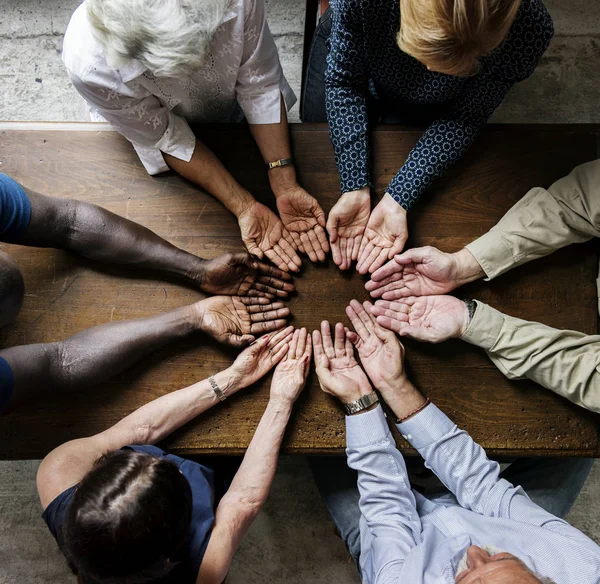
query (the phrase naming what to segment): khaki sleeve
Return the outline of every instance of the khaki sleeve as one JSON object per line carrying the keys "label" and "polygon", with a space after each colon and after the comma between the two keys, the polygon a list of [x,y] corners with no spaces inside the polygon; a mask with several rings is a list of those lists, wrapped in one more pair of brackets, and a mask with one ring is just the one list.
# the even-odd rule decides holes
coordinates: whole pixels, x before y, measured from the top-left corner
{"label": "khaki sleeve", "polygon": [[487,233],[467,246],[486,274],[488,280],[498,276],[512,268],[537,258],[542,257],[570,244],[583,242],[600,235],[600,159],[577,167],[567,176],[554,183],[549,189],[535,188],[530,191],[508,211],[502,219]]}
{"label": "khaki sleeve", "polygon": [[461,339],[485,349],[489,357],[505,376],[511,379],[529,379],[583,407],[600,413],[600,335],[586,335],[579,332],[555,329],[542,324],[523,320],[506,315],[485,304],[477,301],[477,307],[474,317]]}

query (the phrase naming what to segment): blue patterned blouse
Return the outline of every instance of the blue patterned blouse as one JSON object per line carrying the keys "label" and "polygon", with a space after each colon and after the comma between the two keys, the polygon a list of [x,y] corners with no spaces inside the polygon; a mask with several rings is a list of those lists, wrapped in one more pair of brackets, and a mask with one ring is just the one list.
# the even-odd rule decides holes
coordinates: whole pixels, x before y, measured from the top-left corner
{"label": "blue patterned blouse", "polygon": [[369,164],[367,100],[373,98],[411,119],[411,111],[430,112],[433,120],[387,189],[394,199],[406,209],[410,208],[429,186],[463,155],[513,84],[530,76],[553,36],[553,22],[541,0],[523,0],[511,29],[504,43],[481,60],[481,70],[475,77],[463,78],[429,71],[424,65],[398,48],[396,41],[400,19],[399,0],[333,0],[332,5],[334,14],[325,79],[327,115],[339,173],[342,193],[359,189],[371,183]]}

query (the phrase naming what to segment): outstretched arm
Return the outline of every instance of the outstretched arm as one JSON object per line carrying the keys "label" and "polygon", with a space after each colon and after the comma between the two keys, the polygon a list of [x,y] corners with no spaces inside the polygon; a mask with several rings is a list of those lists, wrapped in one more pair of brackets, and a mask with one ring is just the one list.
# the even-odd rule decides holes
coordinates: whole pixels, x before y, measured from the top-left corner
{"label": "outstretched arm", "polygon": [[[53,450],[42,462],[37,477],[39,495],[44,508],[60,493],[79,482],[102,455],[130,444],[154,444],[220,401],[208,380],[204,380],[189,387],[164,395],[141,407],[109,429],[97,435],[68,442]],[[265,336],[242,352],[231,367],[214,375],[215,381],[226,397],[255,382],[267,373],[285,354],[292,331],[290,327],[274,335]]]}
{"label": "outstretched arm", "polygon": [[16,405],[41,391],[54,390],[70,390],[100,383],[109,377],[116,375],[153,351],[197,331],[206,333],[222,343],[240,347],[252,341],[257,334],[278,329],[285,325],[285,318],[290,312],[282,303],[271,303],[267,298],[242,298],[221,296],[208,298],[195,304],[153,317],[109,323],[91,328],[60,342],[19,346],[0,351],[0,357],[7,361],[15,378],[12,403]]}
{"label": "outstretched arm", "polygon": [[310,366],[311,340],[305,328],[294,332],[287,354],[274,371],[269,402],[239,469],[235,476],[229,489],[218,505],[215,516],[215,521],[207,549],[204,556],[197,581],[202,584],[219,584],[223,582],[229,570],[234,555],[243,537],[266,501],[275,473],[281,444],[291,413],[293,405],[305,384]]}

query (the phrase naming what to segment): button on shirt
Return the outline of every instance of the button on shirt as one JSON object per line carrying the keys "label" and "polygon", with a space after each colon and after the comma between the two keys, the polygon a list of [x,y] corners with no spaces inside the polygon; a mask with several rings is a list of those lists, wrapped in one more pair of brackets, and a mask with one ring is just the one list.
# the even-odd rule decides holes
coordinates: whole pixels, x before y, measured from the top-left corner
{"label": "button on shirt", "polygon": [[361,547],[360,562],[364,584],[454,584],[458,564],[470,545],[493,546],[517,556],[533,571],[560,584],[598,584],[600,580],[600,547],[574,527],[547,512],[531,501],[522,489],[499,477],[499,464],[489,460],[483,449],[434,405],[430,404],[421,412],[397,427],[453,495],[430,500],[411,489],[403,457],[397,449],[381,407],[368,412],[346,418],[348,465],[357,471],[361,513],[360,526]]}
{"label": "button on shirt", "polygon": [[189,162],[194,152],[195,137],[187,122],[222,122],[235,121],[236,99],[250,124],[280,123],[280,97],[282,93],[287,109],[297,101],[283,74],[276,47],[266,20],[264,0],[234,0],[214,36],[205,65],[193,75],[182,78],[157,78],[138,60],[132,60],[123,67],[115,68],[108,65],[101,45],[94,37],[85,2],[74,12],[65,34],[63,49],[63,60],[74,86],[91,107],[132,143],[144,166],[151,175],[169,170],[162,153]]}
{"label": "button on shirt", "polygon": [[429,186],[466,152],[485,123],[513,85],[531,75],[554,34],[552,20],[541,0],[523,0],[507,37],[497,49],[481,59],[481,71],[473,77],[458,77],[430,71],[416,59],[403,52],[397,45],[400,17],[400,2],[396,0],[332,0],[333,21],[325,81],[327,115],[339,173],[342,193],[357,190],[372,183],[369,168],[367,97],[373,98],[387,109],[411,121],[418,111],[433,120],[400,170],[388,186],[387,192],[406,209],[410,208]]}

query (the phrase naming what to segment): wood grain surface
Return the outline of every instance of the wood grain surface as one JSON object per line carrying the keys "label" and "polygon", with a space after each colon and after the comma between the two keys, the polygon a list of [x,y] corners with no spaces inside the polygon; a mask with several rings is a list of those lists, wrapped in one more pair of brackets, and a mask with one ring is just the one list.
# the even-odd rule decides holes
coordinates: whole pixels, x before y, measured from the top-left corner
{"label": "wood grain surface", "polygon": [[[51,131],[0,131],[0,169],[31,189],[59,197],[71,197],[92,202],[147,226],[176,245],[205,258],[242,248],[236,221],[218,202],[176,175],[148,176],[127,141],[112,131]],[[407,341],[408,368],[415,384],[493,455],[571,455],[594,456],[599,454],[598,417],[530,382],[506,380],[480,349],[456,340],[435,346]],[[468,154],[409,215],[411,247],[430,244],[453,252],[488,230],[531,186],[548,186],[578,164],[596,158],[597,132],[585,128],[489,126]],[[56,341],[94,325],[116,320],[148,316],[196,301],[203,295],[172,280],[99,264],[60,251],[0,245],[21,266],[27,290],[23,310],[15,324],[0,331],[0,346]],[[197,381],[229,365],[235,354],[200,337],[156,353],[111,382],[74,393],[49,396],[0,417],[0,459],[39,458],[63,441],[101,431],[147,401]],[[555,326],[591,333],[597,332],[597,247],[593,243],[571,247],[517,269],[492,282],[480,282],[458,291],[457,295],[473,296],[509,314]],[[270,376],[174,433],[163,445],[179,455],[241,452],[248,445],[268,399]],[[303,272],[296,280],[298,294],[289,301],[294,325],[316,328],[323,319],[348,323],[343,309],[352,298],[367,299],[363,277],[356,273],[341,273],[333,263],[313,265],[305,258]],[[341,453],[345,445],[344,417],[338,404],[320,391],[313,372],[306,390],[298,402],[283,448],[290,453]],[[300,182],[329,210],[339,196],[339,184],[326,126],[302,124],[291,127]],[[275,206],[258,150],[244,126],[204,126],[196,131],[232,172],[258,199]],[[372,149],[377,193],[381,194],[421,134],[394,126],[383,126],[374,131]],[[400,448],[409,453],[408,445],[396,434]]]}

